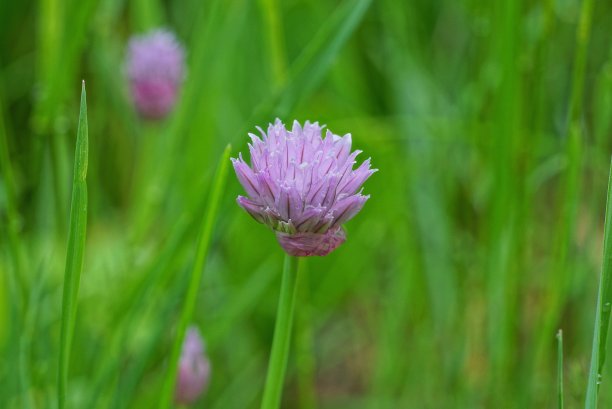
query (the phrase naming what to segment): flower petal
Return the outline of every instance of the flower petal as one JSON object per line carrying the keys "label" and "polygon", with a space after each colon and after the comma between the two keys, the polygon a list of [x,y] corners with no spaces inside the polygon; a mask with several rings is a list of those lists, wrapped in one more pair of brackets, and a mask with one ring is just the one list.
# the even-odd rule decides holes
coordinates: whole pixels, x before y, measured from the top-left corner
{"label": "flower petal", "polygon": [[365,203],[369,198],[369,195],[365,196],[360,194],[347,197],[337,202],[334,206],[331,211],[333,213],[334,219],[333,226],[340,226],[346,222],[354,217],[362,208]]}

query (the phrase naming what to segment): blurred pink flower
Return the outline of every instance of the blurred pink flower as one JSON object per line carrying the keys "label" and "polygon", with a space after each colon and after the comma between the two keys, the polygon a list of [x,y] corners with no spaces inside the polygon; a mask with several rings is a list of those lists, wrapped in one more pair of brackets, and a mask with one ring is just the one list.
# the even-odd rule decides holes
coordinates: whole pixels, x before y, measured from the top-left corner
{"label": "blurred pink flower", "polygon": [[147,119],[157,119],[165,117],[175,105],[181,85],[185,75],[184,49],[171,32],[159,29],[142,35],[132,37],[129,42],[126,63],[126,71],[129,82],[132,100],[139,114]]}
{"label": "blurred pink flower", "polygon": [[208,386],[211,371],[209,362],[205,354],[205,348],[203,340],[197,328],[192,326],[187,330],[179,363],[175,394],[175,403],[182,405],[188,405],[194,403],[200,396]]}

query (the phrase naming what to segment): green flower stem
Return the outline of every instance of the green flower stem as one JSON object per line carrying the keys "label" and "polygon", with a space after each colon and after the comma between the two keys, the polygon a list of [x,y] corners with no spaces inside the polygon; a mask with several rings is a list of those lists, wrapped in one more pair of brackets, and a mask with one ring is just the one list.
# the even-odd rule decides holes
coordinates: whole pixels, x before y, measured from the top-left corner
{"label": "green flower stem", "polygon": [[307,259],[302,257],[298,261],[297,286],[298,298],[300,307],[296,314],[296,362],[299,403],[299,409],[312,409],[316,407],[315,370],[316,364],[313,349],[312,310],[310,298],[310,290],[309,275],[306,268],[306,263]]}
{"label": "green flower stem", "polygon": [[272,347],[261,408],[264,409],[279,409],[281,398],[288,358],[294,309],[297,289],[297,258],[287,255],[285,257],[279,300]]}

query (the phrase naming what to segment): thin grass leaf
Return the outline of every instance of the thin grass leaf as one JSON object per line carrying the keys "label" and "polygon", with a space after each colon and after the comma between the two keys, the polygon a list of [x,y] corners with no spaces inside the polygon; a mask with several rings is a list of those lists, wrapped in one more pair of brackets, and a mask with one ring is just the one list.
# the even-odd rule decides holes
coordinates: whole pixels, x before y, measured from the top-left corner
{"label": "thin grass leaf", "polygon": [[198,243],[195,261],[193,267],[187,292],[177,327],[174,343],[172,349],[161,395],[159,408],[169,408],[174,392],[178,367],[177,366],[187,327],[191,321],[203,270],[206,260],[211,237],[214,224],[216,220],[221,196],[227,175],[231,146],[228,145],[222,155],[218,166],[216,172],[209,198],[207,212],[204,218],[200,237]]}
{"label": "thin grass leaf", "polygon": [[339,6],[337,10],[325,21],[320,29],[292,65],[288,73],[288,81],[258,107],[254,111],[254,118],[249,123],[257,122],[258,117],[268,116],[270,111],[281,116],[291,111],[296,104],[307,97],[321,80],[344,45],[362,20],[372,0],[347,0]]}
{"label": "thin grass leaf", "polygon": [[255,355],[246,360],[241,370],[232,377],[231,381],[219,395],[218,399],[211,403],[211,409],[221,409],[243,407],[254,407],[256,398],[259,392],[258,385],[253,380],[260,376],[260,365],[263,359],[260,355]]}
{"label": "thin grass leaf", "polygon": [[284,37],[279,8],[279,0],[260,0],[259,3],[267,31],[269,53],[271,61],[274,87],[279,87],[285,84],[287,74],[287,66]]}
{"label": "thin grass leaf", "polygon": [[606,212],[605,217],[604,242],[602,268],[600,278],[596,310],[594,328],[594,332],[588,381],[585,405],[585,409],[595,409],[597,406],[597,400],[599,388],[601,381],[603,367],[605,360],[607,335],[608,331],[612,301],[612,161],[611,163],[608,184]]}
{"label": "thin grass leaf", "polygon": [[274,274],[272,273],[274,269],[271,262],[272,256],[258,268],[253,270],[250,277],[235,295],[234,302],[223,307],[223,318],[215,320],[214,324],[207,328],[207,343],[210,349],[213,350],[226,342],[228,335],[234,327],[247,318],[245,317],[251,312],[266,290],[270,287]]}
{"label": "thin grass leaf", "polygon": [[36,408],[33,395],[34,389],[31,387],[32,383],[30,370],[31,366],[30,358],[32,351],[33,341],[37,339],[35,336],[37,316],[40,311],[40,307],[42,296],[42,289],[44,281],[43,277],[44,269],[44,262],[38,266],[36,275],[29,292],[28,299],[23,318],[23,328],[20,334],[19,349],[19,362],[20,366],[19,370],[20,378],[22,401],[22,407],[25,409]]}
{"label": "thin grass leaf", "polygon": [[[421,260],[427,287],[435,331],[441,339],[445,339],[452,334],[456,336],[457,329],[453,327],[457,311],[456,305],[458,298],[456,273],[452,258],[452,242],[450,238],[454,236],[455,227],[443,203],[448,201],[447,193],[442,189],[445,175],[439,171],[440,147],[433,137],[436,131],[435,123],[427,118],[434,112],[447,112],[448,106],[443,94],[429,73],[421,69],[417,55],[397,53],[384,64],[391,74],[396,72],[396,84],[394,88],[394,101],[397,111],[414,115],[414,120],[410,120],[406,117],[398,118],[398,126],[405,138],[401,147],[411,167],[405,179],[409,193],[410,207],[414,209],[420,251],[416,256]],[[406,49],[412,46],[408,34],[413,32],[416,23],[411,15],[400,8],[388,13],[396,15],[405,14],[406,22],[393,20],[393,34],[388,41],[389,46],[399,49]],[[407,243],[408,247],[404,251],[412,254],[411,245]],[[409,135],[423,135],[422,139],[413,138]],[[408,285],[408,279],[401,285]]]}
{"label": "thin grass leaf", "polygon": [[145,31],[153,29],[164,24],[163,11],[160,2],[156,1],[142,0],[137,0],[129,3],[132,7],[132,17],[134,20],[134,25],[138,31]]}
{"label": "thin grass leaf", "polygon": [[[541,362],[546,362],[548,357],[551,352],[548,346],[550,335],[559,321],[564,303],[571,286],[573,269],[568,259],[576,228],[579,202],[582,197],[580,190],[585,147],[585,139],[579,123],[582,112],[582,105],[585,82],[584,77],[592,11],[592,0],[583,0],[579,25],[576,30],[576,52],[573,64],[571,93],[569,103],[564,156],[567,164],[566,170],[562,174],[561,188],[558,201],[560,203],[558,219],[565,221],[556,225],[553,235],[555,239],[554,253],[548,274],[552,286],[544,310],[545,312],[536,343],[534,362],[536,366]],[[528,376],[535,372],[533,370],[528,372]]]}
{"label": "thin grass leaf", "polygon": [[572,77],[572,88],[568,113],[568,121],[570,128],[576,124],[582,114],[582,109],[584,97],[584,83],[588,45],[589,41],[591,27],[591,23],[593,11],[593,0],[583,0],[581,6],[581,11],[580,18],[576,33],[576,52],[574,62]]}
{"label": "thin grass leaf", "polygon": [[318,84],[341,49],[362,20],[372,1],[368,0],[356,0],[354,1],[345,1],[332,15],[294,63],[289,74],[291,79],[290,86],[284,92],[278,108],[281,112],[287,112],[293,106],[311,92],[314,87]]}
{"label": "thin grass leaf", "polygon": [[[66,135],[58,125],[64,113],[63,108],[67,98],[67,90],[79,66],[79,57],[85,45],[86,33],[90,26],[91,17],[97,6],[97,0],[71,0],[67,1],[51,0],[40,0],[39,32],[38,71],[41,92],[34,111],[34,125],[37,132],[48,137],[48,145],[51,156],[51,170],[53,174],[53,189],[57,228],[60,234],[65,233],[69,172],[66,145]],[[39,151],[37,160],[42,162],[43,151]]]}
{"label": "thin grass leaf", "polygon": [[18,376],[16,380],[18,385],[19,394],[22,398],[22,404],[25,409],[33,407],[31,394],[29,392],[30,376],[26,366],[23,352],[25,348],[24,339],[22,335],[25,324],[24,314],[27,310],[24,300],[27,287],[24,281],[25,262],[24,251],[19,235],[19,228],[21,219],[17,205],[16,187],[12,163],[9,156],[6,127],[4,121],[4,112],[1,88],[0,90],[0,173],[1,177],[0,186],[4,188],[5,192],[6,224],[2,226],[3,220],[0,219],[0,234],[6,234],[8,244],[7,248],[11,265],[8,269],[10,272],[7,278],[7,282],[9,293],[12,319],[11,324],[12,345],[17,347],[18,353],[12,356],[16,363],[10,363],[18,367]]}
{"label": "thin grass leaf", "polygon": [[486,269],[492,272],[488,276],[488,304],[490,324],[488,334],[491,381],[490,394],[496,398],[510,392],[514,386],[510,380],[511,374],[510,366],[516,355],[511,341],[515,335],[517,286],[516,273],[520,259],[520,250],[524,220],[521,216],[522,198],[521,174],[522,170],[517,165],[521,156],[522,136],[520,129],[522,119],[521,100],[522,78],[519,74],[518,64],[521,36],[518,24],[520,20],[520,6],[516,1],[508,0],[501,3],[499,8],[492,9],[494,17],[500,22],[491,41],[493,62],[500,67],[501,77],[495,107],[494,123],[499,133],[490,147],[495,184],[498,188],[492,202],[489,222],[490,246]]}
{"label": "thin grass leaf", "polygon": [[[172,261],[178,257],[180,245],[187,240],[187,228],[188,222],[187,217],[178,219],[169,238],[160,249],[158,257],[148,265],[143,268],[143,272],[139,273],[144,279],[134,288],[126,291],[124,302],[119,304],[118,311],[127,311],[114,325],[118,330],[114,331],[104,348],[99,354],[99,359],[101,363],[92,379],[94,393],[88,407],[96,407],[100,405],[99,400],[113,394],[115,395],[115,402],[119,399],[117,395],[122,394],[126,398],[124,393],[125,385],[129,383],[119,369],[122,363],[121,356],[126,357],[129,353],[126,347],[132,329],[143,315],[147,307],[147,301],[151,301],[154,288],[165,288],[168,284],[170,274],[175,271]],[[118,377],[121,387],[115,387],[111,382],[112,377]],[[144,359],[145,354],[140,354],[137,359]]]}
{"label": "thin grass leaf", "polygon": [[[5,200],[7,223],[1,230],[7,229],[8,247],[12,265],[12,272],[11,281],[15,283],[16,296],[22,301],[25,297],[25,284],[19,280],[23,280],[24,265],[25,261],[22,244],[19,238],[20,215],[17,206],[17,190],[13,168],[9,154],[8,140],[6,126],[4,122],[4,110],[2,98],[3,91],[0,87],[0,170],[2,178],[2,184],[5,191]],[[15,307],[21,307],[22,302],[16,300]]]}
{"label": "thin grass leaf", "polygon": [[[409,222],[403,222],[393,226],[389,240],[397,255],[390,268],[389,283],[386,291],[385,308],[379,320],[379,326],[377,330],[380,345],[376,358],[376,365],[373,369],[371,379],[369,408],[383,408],[390,407],[383,402],[393,401],[396,393],[408,380],[401,376],[402,367],[412,364],[414,357],[407,357],[404,352],[407,347],[406,340],[396,335],[402,331],[402,327],[410,318],[410,314],[420,302],[416,300],[414,278],[418,270],[416,266],[421,255],[420,249],[415,241],[421,238],[410,233]],[[390,210],[392,219],[402,220],[401,209],[412,207],[412,198],[407,189],[403,192],[395,193],[400,206]],[[399,161],[404,151],[399,143],[393,159]],[[398,178],[389,183],[402,183],[403,179]],[[399,175],[390,175],[389,178],[397,178]],[[396,270],[402,274],[395,274]]]}
{"label": "thin grass leaf", "polygon": [[564,405],[563,376],[563,333],[560,328],[556,336],[557,340],[557,359],[558,391],[558,409],[563,409]]}
{"label": "thin grass leaf", "polygon": [[70,352],[75,324],[77,308],[77,299],[81,274],[82,270],[86,237],[87,211],[87,187],[86,180],[88,164],[88,131],[85,83],[83,80],[82,87],[80,112],[76,143],[72,197],[67,251],[62,299],[61,339],[60,344],[58,383],[58,409],[64,409],[66,400]]}
{"label": "thin grass leaf", "polygon": [[142,349],[128,370],[123,378],[119,378],[119,382],[116,395],[115,394],[113,407],[118,409],[125,408],[139,407],[135,400],[136,395],[135,392],[143,378],[150,362],[155,359],[155,354],[159,352],[158,347],[167,331],[167,323],[174,314],[175,309],[173,304],[155,312],[156,316],[160,318],[158,325],[154,327],[148,340],[142,345]]}

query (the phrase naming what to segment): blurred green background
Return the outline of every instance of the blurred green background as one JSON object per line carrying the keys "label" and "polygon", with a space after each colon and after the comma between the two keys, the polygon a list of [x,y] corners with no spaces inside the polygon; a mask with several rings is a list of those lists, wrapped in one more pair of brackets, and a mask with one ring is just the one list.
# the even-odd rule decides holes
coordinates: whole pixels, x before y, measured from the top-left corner
{"label": "blurred green background", "polygon": [[[89,222],[70,372],[69,401],[71,408],[152,408],[157,404],[180,306],[185,294],[211,178],[225,144],[247,154],[247,133],[277,118],[319,121],[338,134],[353,133],[353,144],[380,169],[364,186],[371,198],[357,218],[347,224],[349,240],[328,257],[308,259],[308,281],[301,284],[283,408],[556,408],[556,331],[564,329],[566,407],[580,407],[584,399],[601,251],[606,182],[612,143],[612,2],[587,0],[412,0],[206,0],[41,0],[0,1],[0,408],[55,408],[62,291],[73,159],[81,78],[87,82],[89,118]],[[272,233],[254,221],[233,201],[242,191],[232,172],[226,185],[194,317],[206,340],[213,373],[209,390],[194,408],[258,408],[271,343],[283,254]],[[122,66],[128,37],[159,26],[174,30],[187,49],[188,73],[178,106],[167,120],[150,124],[139,119],[131,106]],[[610,381],[604,372],[601,407],[612,405]]]}

